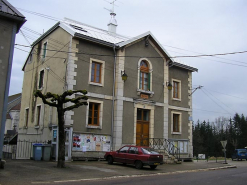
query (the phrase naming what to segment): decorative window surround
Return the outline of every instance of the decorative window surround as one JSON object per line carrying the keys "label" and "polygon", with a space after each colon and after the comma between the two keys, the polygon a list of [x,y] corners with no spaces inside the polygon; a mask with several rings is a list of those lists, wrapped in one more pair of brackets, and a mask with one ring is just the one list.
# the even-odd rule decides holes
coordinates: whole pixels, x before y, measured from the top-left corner
{"label": "decorative window surround", "polygon": [[25,107],[25,111],[24,115],[25,113],[24,118],[24,127],[22,128],[27,128],[28,126],[29,112],[29,107],[27,107],[26,109]]}
{"label": "decorative window surround", "polygon": [[173,85],[175,81],[176,82],[178,83],[178,98],[174,98],[174,86],[172,89],[172,100],[181,101],[181,80],[173,79],[172,78],[172,83]]}
{"label": "decorative window surround", "polygon": [[[43,126],[43,115],[44,111],[43,113],[44,109],[44,105],[43,107],[42,104],[38,104],[36,105],[35,116],[35,128],[39,128],[42,124]],[[40,107],[39,112],[38,111],[38,107]],[[38,113],[39,115],[39,121],[38,118]]]}
{"label": "decorative window surround", "polygon": [[[100,60],[96,59],[90,58],[89,74],[89,79],[88,83],[92,85],[100,86],[104,86],[104,81],[105,65],[105,61]],[[100,63],[101,65],[101,69],[100,67],[101,72],[99,73],[101,73],[100,77],[101,81],[100,83],[92,82],[91,83],[91,78],[92,64],[93,62]]]}
{"label": "decorative window surround", "polygon": [[103,112],[103,101],[93,100],[89,99],[88,101],[88,105],[91,101],[92,103],[96,103],[100,104],[99,121],[99,125],[97,126],[93,126],[88,124],[89,110],[89,106],[87,106],[86,117],[86,126],[87,128],[102,129]]}
{"label": "decorative window surround", "polygon": [[[171,111],[171,134],[176,135],[181,135],[182,131],[181,133],[182,125],[182,113],[180,112]],[[174,132],[173,129],[173,114],[175,114],[179,115],[179,132]]]}
{"label": "decorative window surround", "polygon": [[41,55],[42,62],[44,62],[48,52],[47,48],[48,46],[48,40],[47,40],[43,43],[42,47],[42,51],[41,54],[42,56]]}
{"label": "decorative window surround", "polygon": [[38,90],[42,90],[44,87],[44,82],[45,74],[45,70],[43,67],[39,72],[38,82],[37,83]]}
{"label": "decorative window surround", "polygon": [[[141,58],[138,62],[138,72],[137,76],[138,74],[137,79],[138,79],[137,82],[137,93],[139,96],[141,92],[148,94],[150,94],[151,98],[153,96],[154,92],[152,92],[152,74],[153,70],[152,63],[146,58]],[[140,65],[143,60],[147,62],[149,66],[148,65],[150,77],[149,81],[150,85],[149,84],[150,88],[149,91],[143,90],[144,89],[139,89],[140,79],[140,70],[141,66]]]}

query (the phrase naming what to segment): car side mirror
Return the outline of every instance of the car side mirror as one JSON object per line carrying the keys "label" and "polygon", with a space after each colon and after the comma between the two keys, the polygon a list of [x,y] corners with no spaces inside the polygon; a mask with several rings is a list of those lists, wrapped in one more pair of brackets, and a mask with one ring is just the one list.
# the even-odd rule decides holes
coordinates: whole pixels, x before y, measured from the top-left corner
{"label": "car side mirror", "polygon": [[119,150],[118,150],[115,152],[119,153]]}

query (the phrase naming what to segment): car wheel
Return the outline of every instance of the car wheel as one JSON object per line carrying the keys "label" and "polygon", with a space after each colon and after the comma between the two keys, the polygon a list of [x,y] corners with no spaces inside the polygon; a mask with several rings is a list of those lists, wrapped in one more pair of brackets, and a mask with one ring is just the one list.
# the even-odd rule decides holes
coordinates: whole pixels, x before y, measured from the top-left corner
{"label": "car wheel", "polygon": [[156,165],[150,165],[151,170],[152,169],[154,169],[158,166]]}
{"label": "car wheel", "polygon": [[108,164],[113,164],[113,157],[112,156],[108,156],[107,159]]}
{"label": "car wheel", "polygon": [[122,164],[125,166],[128,164],[124,163]]}
{"label": "car wheel", "polygon": [[233,162],[233,157],[232,160]]}
{"label": "car wheel", "polygon": [[136,161],[135,164],[136,169],[141,169],[143,166],[142,162],[140,161]]}

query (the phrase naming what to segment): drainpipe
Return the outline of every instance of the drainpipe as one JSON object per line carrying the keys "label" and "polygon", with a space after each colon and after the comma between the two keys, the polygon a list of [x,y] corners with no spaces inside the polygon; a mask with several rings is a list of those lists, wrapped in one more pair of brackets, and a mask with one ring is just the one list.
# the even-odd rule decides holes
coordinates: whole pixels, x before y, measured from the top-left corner
{"label": "drainpipe", "polygon": [[113,144],[114,128],[114,118],[115,102],[115,87],[116,71],[116,47],[115,43],[113,47],[114,55],[114,64],[113,79],[113,87],[112,98],[113,96],[112,101],[112,115],[111,130],[111,145],[110,149],[112,152],[113,148]]}
{"label": "drainpipe", "polygon": [[8,66],[7,77],[5,86],[4,99],[2,115],[1,123],[0,134],[0,168],[4,168],[4,167],[1,160],[2,160],[2,153],[4,138],[5,124],[6,120],[7,108],[8,102],[8,98],[10,82],[11,72],[13,57],[14,50],[15,36],[17,32],[17,25],[14,25],[13,27],[12,34],[10,50],[9,57]]}

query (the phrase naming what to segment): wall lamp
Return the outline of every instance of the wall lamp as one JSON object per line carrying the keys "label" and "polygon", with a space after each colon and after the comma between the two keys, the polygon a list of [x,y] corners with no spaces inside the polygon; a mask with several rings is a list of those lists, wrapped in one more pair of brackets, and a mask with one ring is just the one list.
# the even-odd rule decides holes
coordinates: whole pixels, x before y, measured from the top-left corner
{"label": "wall lamp", "polygon": [[122,80],[125,82],[126,81],[128,76],[127,75],[125,72],[125,70],[124,70],[122,71],[121,72]]}
{"label": "wall lamp", "polygon": [[167,85],[168,90],[172,90],[172,86],[173,87],[171,83],[170,82],[166,82],[166,87]]}

